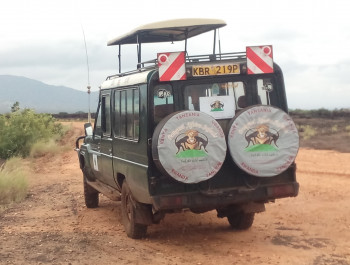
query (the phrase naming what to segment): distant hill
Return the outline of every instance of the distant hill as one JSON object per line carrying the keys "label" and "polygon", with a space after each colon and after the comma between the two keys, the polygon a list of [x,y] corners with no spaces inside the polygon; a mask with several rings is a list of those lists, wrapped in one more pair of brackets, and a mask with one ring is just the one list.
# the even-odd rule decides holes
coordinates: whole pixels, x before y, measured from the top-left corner
{"label": "distant hill", "polygon": [[[55,86],[46,84],[39,81],[24,77],[7,75],[0,75],[0,113],[6,113],[11,111],[11,107],[17,100],[20,104],[20,109],[28,108],[33,109],[37,112],[53,113],[51,114],[62,112],[73,113],[81,111],[88,112],[88,94],[84,91],[80,91],[70,88],[62,86]],[[97,107],[98,97],[98,92],[91,92],[90,105],[91,112],[95,112]]]}

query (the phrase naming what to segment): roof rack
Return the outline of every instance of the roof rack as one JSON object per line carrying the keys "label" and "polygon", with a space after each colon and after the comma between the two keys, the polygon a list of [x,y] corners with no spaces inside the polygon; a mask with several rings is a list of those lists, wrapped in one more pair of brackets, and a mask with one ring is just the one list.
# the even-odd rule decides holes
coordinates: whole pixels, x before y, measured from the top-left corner
{"label": "roof rack", "polygon": [[[189,63],[212,62],[213,61],[232,60],[245,59],[246,57],[246,52],[235,52],[233,53],[226,53],[212,54],[200,55],[186,56],[186,62]],[[145,61],[138,64],[138,69],[134,70],[109,76],[108,76],[106,80],[109,80],[115,78],[133,74],[150,70],[156,69],[158,65],[158,61],[157,59],[153,59],[151,60]]]}

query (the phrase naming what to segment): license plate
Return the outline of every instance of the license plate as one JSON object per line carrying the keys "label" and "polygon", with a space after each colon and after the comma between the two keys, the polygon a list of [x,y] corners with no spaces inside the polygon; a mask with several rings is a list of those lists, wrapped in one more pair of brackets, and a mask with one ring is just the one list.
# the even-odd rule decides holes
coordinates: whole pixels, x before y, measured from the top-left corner
{"label": "license plate", "polygon": [[192,76],[206,76],[219,75],[238,74],[240,73],[240,69],[239,64],[220,64],[222,65],[218,65],[198,66],[192,66]]}

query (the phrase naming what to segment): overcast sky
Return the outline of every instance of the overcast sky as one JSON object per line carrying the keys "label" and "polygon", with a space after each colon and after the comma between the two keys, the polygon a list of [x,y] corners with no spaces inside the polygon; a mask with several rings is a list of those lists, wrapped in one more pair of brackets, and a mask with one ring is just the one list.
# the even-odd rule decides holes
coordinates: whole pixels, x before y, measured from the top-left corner
{"label": "overcast sky", "polygon": [[[288,102],[291,109],[350,108],[350,18],[350,2],[346,0],[305,0],[301,1],[259,0],[240,1],[232,0],[201,1],[179,0],[175,1],[161,0],[101,0],[97,1],[79,0],[13,0],[1,2],[0,9],[0,75],[18,75],[38,80],[51,85],[61,85],[85,91],[88,81],[85,47],[82,28],[84,29],[88,53],[91,87],[96,90],[106,77],[118,71],[116,46],[106,47],[107,41],[125,33],[141,25],[164,20],[180,18],[216,18],[225,20],[228,24],[220,32],[222,52],[230,52],[245,51],[245,46],[254,45],[272,44],[274,51],[274,61],[279,64],[284,72]],[[189,54],[194,55],[212,51],[212,34],[207,34],[196,40],[189,40]],[[136,66],[136,46],[122,49],[122,70],[130,70]],[[143,59],[156,59],[156,52],[168,52],[171,48],[146,45],[143,49]],[[171,49],[180,50],[183,45],[175,44]],[[131,53],[133,60],[126,60]]]}

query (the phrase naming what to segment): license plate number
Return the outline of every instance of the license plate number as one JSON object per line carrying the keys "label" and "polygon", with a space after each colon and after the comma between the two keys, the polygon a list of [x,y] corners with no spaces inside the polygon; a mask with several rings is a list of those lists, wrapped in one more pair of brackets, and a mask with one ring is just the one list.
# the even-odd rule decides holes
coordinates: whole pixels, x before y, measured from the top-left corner
{"label": "license plate number", "polygon": [[234,74],[238,74],[240,73],[240,69],[239,64],[227,64],[223,65],[219,65],[201,66],[192,66],[192,76],[202,76],[221,75]]}

